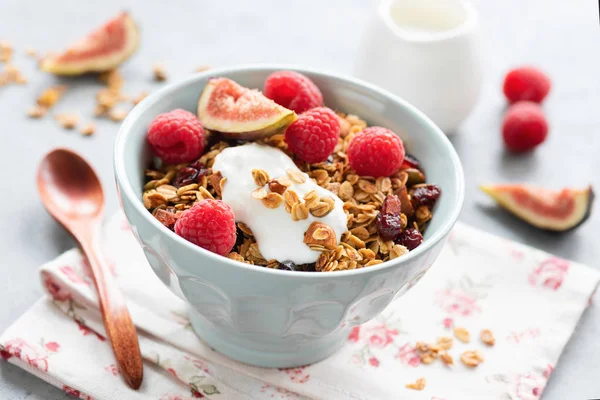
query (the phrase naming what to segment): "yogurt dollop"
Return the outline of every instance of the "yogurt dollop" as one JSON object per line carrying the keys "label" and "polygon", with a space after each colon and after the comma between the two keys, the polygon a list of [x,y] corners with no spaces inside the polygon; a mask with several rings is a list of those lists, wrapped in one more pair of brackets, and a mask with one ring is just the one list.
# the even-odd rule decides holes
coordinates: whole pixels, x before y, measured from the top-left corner
{"label": "yogurt dollop", "polygon": [[[223,177],[227,179],[222,190],[222,200],[231,207],[238,222],[243,222],[252,230],[260,252],[266,260],[274,259],[280,262],[290,260],[297,264],[313,263],[317,261],[320,252],[312,250],[304,242],[304,234],[312,222],[317,221],[324,223],[333,229],[338,243],[342,235],[347,229],[347,218],[343,208],[343,201],[334,194],[318,185],[298,169],[293,160],[280,150],[272,147],[255,143],[227,148],[216,156],[212,169],[220,172]],[[287,189],[295,191],[301,200],[306,193],[315,190],[320,197],[332,197],[335,202],[334,209],[326,216],[318,218],[310,214],[307,219],[294,221],[283,204],[274,209],[266,207],[261,201],[251,197],[251,193],[258,188],[252,175],[252,169],[262,169],[268,173],[271,179],[288,176],[287,170],[293,170],[307,178],[304,183],[293,182]],[[264,189],[268,190],[267,184]]]}

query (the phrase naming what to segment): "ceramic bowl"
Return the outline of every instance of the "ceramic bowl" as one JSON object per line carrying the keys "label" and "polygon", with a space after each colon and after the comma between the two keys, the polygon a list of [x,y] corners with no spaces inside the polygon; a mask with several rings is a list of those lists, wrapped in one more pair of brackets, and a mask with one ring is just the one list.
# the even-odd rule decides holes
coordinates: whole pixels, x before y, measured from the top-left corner
{"label": "ceramic bowl", "polygon": [[[462,206],[464,191],[464,179],[460,161],[451,144],[441,130],[422,113],[400,98],[367,83],[337,74],[279,65],[254,65],[210,70],[164,88],[150,95],[131,111],[122,125],[115,144],[114,159],[115,176],[123,209],[144,251],[150,266],[161,280],[175,293],[189,303],[191,322],[197,334],[213,348],[236,360],[255,365],[270,367],[290,367],[309,364],[325,358],[342,346],[352,326],[366,322],[376,316],[394,299],[415,285],[437,258]],[[229,77],[245,87],[262,88],[266,77],[271,73],[282,69],[294,69],[310,77],[322,91],[326,105],[334,109],[358,115],[370,124],[387,127],[401,136],[408,150],[421,161],[429,181],[440,185],[442,193],[423,243],[408,254],[380,265],[355,270],[326,273],[281,271],[240,263],[214,254],[186,241],[159,223],[144,207],[141,200],[144,182],[144,170],[149,164],[152,156],[146,141],[146,131],[153,118],[178,107],[195,112],[199,96],[209,77]]]}

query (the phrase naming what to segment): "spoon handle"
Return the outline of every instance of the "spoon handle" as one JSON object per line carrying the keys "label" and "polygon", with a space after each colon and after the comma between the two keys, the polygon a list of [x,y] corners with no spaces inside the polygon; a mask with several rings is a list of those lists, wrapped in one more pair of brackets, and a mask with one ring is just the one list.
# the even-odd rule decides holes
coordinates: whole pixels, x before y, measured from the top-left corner
{"label": "spoon handle", "polygon": [[103,319],[106,332],[112,346],[115,357],[125,381],[134,389],[138,389],[142,383],[143,375],[143,364],[136,330],[129,313],[124,298],[110,269],[102,257],[98,240],[99,235],[94,235],[87,240],[80,241],[81,247],[89,262],[93,275],[99,298],[100,309]]}

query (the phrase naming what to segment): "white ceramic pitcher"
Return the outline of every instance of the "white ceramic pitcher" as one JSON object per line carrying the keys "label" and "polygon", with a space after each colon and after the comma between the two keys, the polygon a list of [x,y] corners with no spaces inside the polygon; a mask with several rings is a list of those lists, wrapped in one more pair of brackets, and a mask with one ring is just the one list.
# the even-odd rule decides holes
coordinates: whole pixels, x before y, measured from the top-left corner
{"label": "white ceramic pitcher", "polygon": [[447,134],[454,133],[475,105],[481,85],[481,61],[477,13],[470,3],[462,0],[381,0],[374,17],[367,28],[361,44],[356,65],[356,75],[360,78],[378,85],[407,100],[425,113]]}

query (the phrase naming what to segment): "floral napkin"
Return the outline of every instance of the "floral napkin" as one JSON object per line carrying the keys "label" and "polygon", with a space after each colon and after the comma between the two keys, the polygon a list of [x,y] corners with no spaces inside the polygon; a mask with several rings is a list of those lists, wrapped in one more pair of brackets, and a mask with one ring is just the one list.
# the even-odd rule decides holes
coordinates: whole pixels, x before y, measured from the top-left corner
{"label": "floral napkin", "polygon": [[[353,329],[344,348],[328,359],[310,366],[288,369],[266,369],[238,363],[214,351],[194,335],[187,320],[185,304],[167,290],[151,271],[123,216],[118,213],[105,227],[105,251],[128,301],[128,306],[138,330],[145,367],[144,383],[139,391],[129,390],[121,379],[102,325],[92,279],[85,261],[78,250],[72,250],[41,267],[41,280],[49,296],[42,299],[0,336],[0,353],[3,358],[67,392],[84,399],[180,400],[205,397],[219,399],[418,399],[429,400],[508,399],[531,400],[539,398],[563,349],[589,302],[600,277],[597,271],[491,235],[460,224],[456,226],[440,258],[416,287],[394,302],[376,319]],[[446,365],[439,358],[425,364],[415,346],[417,342],[435,343],[438,337],[452,337],[455,327],[465,327],[470,333],[470,343],[463,343],[456,339],[448,353],[453,359],[454,365]],[[478,350],[485,360],[475,368],[467,367],[459,357],[467,350]],[[496,339],[494,346],[485,345],[478,336],[482,329],[490,329]],[[405,385],[416,382],[423,377],[425,386],[422,390],[409,389]]]}

